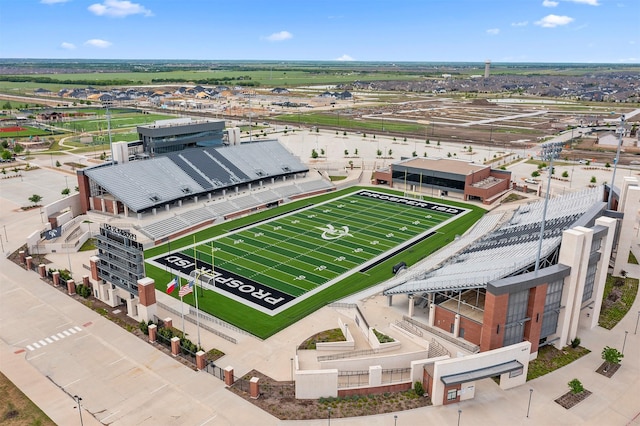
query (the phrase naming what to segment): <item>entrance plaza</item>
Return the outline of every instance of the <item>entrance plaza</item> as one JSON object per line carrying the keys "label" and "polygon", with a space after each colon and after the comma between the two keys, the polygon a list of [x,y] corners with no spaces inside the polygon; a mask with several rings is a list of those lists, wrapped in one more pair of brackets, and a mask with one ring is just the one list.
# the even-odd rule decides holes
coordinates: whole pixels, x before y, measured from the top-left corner
{"label": "entrance plaza", "polygon": [[[27,236],[42,227],[39,209],[21,211],[31,193],[40,193],[46,204],[60,198],[60,191],[50,183],[58,181],[63,189],[65,173],[47,166],[48,159],[43,159],[41,175],[23,174],[23,181],[15,178],[0,181],[0,223],[3,239],[3,256],[0,260],[0,370],[58,424],[80,424],[73,395],[81,395],[84,424],[280,425],[325,425],[328,419],[301,421],[280,421],[226,390],[223,382],[208,374],[190,369],[38,279],[37,274],[23,269],[6,259],[6,255],[22,246]],[[501,390],[490,378],[476,381],[475,398],[455,404],[359,418],[332,418],[331,423],[339,425],[388,425],[443,424],[480,425],[547,424],[640,425],[640,335],[635,333],[640,307],[640,298],[627,315],[613,330],[579,328],[578,335],[591,353],[566,367],[513,389]],[[201,329],[202,347],[220,349],[227,354],[216,364],[222,367],[232,365],[237,377],[255,369],[277,380],[291,380],[290,360],[303,340],[320,331],[338,326],[338,320],[351,321],[342,308],[325,307],[264,341],[237,332],[235,345]],[[359,302],[367,322],[385,332],[408,312],[405,302],[388,305],[386,297],[379,295],[385,286],[381,284],[341,301],[347,303]],[[77,281],[85,274],[91,252],[69,254],[55,253],[47,256],[54,268],[70,268]],[[587,400],[567,411],[553,400],[568,391],[567,382],[577,377],[592,394]],[[610,379],[594,372],[602,363],[600,352],[605,345],[621,349],[625,346],[621,369]],[[603,182],[609,170],[582,170],[583,166],[575,164],[576,173],[569,189],[564,182],[552,182],[553,191],[560,191],[586,187],[592,175],[598,173],[598,183]],[[281,138],[282,142],[305,162],[304,152],[311,152],[317,140],[314,135],[301,133]],[[345,169],[348,159],[330,155],[326,170]],[[334,152],[345,139],[320,134],[318,143],[334,144]],[[79,331],[57,341],[49,338],[71,328]],[[625,175],[638,175],[634,169],[619,169],[616,184]],[[640,277],[639,265],[626,265],[629,276]],[[388,160],[369,157],[362,159],[369,167]],[[517,175],[533,165],[521,164],[509,169]],[[196,336],[196,326],[188,322],[184,325],[189,336]],[[633,253],[640,259],[640,245],[637,237],[632,244]],[[32,351],[24,348],[40,340],[47,343]],[[173,303],[164,293],[156,292],[159,302]],[[172,316],[175,325],[181,320],[160,309],[158,317]],[[358,171],[349,178],[364,181]],[[356,338],[356,350],[367,343]],[[403,149],[414,150],[410,141]],[[100,221],[100,215],[92,215],[91,220]],[[460,350],[450,347],[453,357]],[[532,405],[526,418],[530,395]],[[407,341],[405,347],[415,347]]]}

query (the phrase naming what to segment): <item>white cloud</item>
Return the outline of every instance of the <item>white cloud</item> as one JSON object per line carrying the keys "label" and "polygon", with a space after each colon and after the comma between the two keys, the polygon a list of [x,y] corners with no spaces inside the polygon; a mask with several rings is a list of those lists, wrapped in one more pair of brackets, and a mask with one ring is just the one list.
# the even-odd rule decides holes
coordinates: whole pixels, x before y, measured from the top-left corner
{"label": "white cloud", "polygon": [[540,20],[534,23],[537,25],[546,28],[554,28],[554,27],[566,25],[575,20],[568,16],[560,16],[552,14],[546,16]]}
{"label": "white cloud", "polygon": [[287,31],[281,31],[272,34],[264,38],[267,40],[273,42],[277,42],[287,40],[293,38],[293,35]]}
{"label": "white cloud", "polygon": [[90,39],[85,42],[84,45],[100,48],[106,48],[111,47],[112,43],[108,41],[100,39]]}
{"label": "white cloud", "polygon": [[153,14],[150,10],[139,4],[131,2],[127,0],[104,0],[104,3],[95,3],[88,7],[88,10],[96,15],[101,16],[115,17],[119,18],[137,14],[141,14],[145,16],[153,16]]}
{"label": "white cloud", "polygon": [[41,0],[40,3],[45,4],[52,4],[65,3],[70,0]]}
{"label": "white cloud", "polygon": [[61,45],[62,48],[67,50],[71,50],[76,49],[76,45],[72,43],[66,42],[62,42]]}
{"label": "white cloud", "polygon": [[547,0],[543,0],[542,6],[552,8],[558,6],[559,3],[557,1]]}
{"label": "white cloud", "polygon": [[335,59],[337,61],[354,61],[354,58],[349,55],[345,54],[343,54],[343,55]]}
{"label": "white cloud", "polygon": [[528,25],[528,21],[520,21],[522,22],[517,22],[511,23],[511,26],[516,27],[523,27]]}
{"label": "white cloud", "polygon": [[493,29],[488,29],[486,30],[487,34],[492,35],[498,35],[500,33],[500,29],[498,28],[491,28]]}
{"label": "white cloud", "polygon": [[599,0],[565,0],[563,1],[567,1],[575,3],[584,4],[594,6],[598,6],[601,4],[597,1]]}

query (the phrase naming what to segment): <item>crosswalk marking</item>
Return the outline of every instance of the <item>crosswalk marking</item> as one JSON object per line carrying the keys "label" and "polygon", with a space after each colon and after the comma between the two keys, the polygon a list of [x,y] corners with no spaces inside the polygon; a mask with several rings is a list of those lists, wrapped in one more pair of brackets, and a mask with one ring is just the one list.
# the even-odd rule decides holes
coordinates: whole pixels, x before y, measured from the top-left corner
{"label": "crosswalk marking", "polygon": [[68,329],[52,335],[43,339],[33,342],[25,347],[30,351],[33,351],[40,348],[44,347],[48,344],[52,344],[60,340],[78,333],[82,331],[82,328],[78,326],[75,326]]}

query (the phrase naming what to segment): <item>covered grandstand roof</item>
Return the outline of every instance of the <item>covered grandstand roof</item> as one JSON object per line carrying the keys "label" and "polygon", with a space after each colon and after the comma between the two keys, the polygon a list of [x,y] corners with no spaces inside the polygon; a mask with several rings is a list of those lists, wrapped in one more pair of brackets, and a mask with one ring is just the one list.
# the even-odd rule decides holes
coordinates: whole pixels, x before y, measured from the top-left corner
{"label": "covered grandstand roof", "polygon": [[[519,207],[507,223],[478,240],[437,269],[411,274],[410,278],[385,290],[384,295],[401,294],[415,294],[443,290],[459,290],[471,288],[485,288],[489,282],[504,278],[524,269],[533,264],[536,258],[544,204],[544,200]],[[550,199],[548,206],[541,254],[541,258],[548,257],[560,244],[563,231],[575,226],[584,225],[605,206],[602,186]]]}
{"label": "covered grandstand roof", "polygon": [[241,184],[279,176],[308,171],[308,168],[275,139],[245,144],[223,147],[194,148],[169,154],[149,160],[97,167],[84,170],[84,174],[134,212],[138,212],[179,199]]}

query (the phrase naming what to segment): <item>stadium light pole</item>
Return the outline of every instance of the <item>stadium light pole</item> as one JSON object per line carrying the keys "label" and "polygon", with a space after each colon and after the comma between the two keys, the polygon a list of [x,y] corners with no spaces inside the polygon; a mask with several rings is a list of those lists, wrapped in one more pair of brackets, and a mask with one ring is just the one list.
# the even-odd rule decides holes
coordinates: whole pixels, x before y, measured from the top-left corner
{"label": "stadium light pole", "polygon": [[612,198],[614,187],[616,172],[621,150],[622,142],[622,138],[624,133],[625,115],[623,114],[620,119],[620,126],[617,130],[619,137],[617,149],[616,156],[614,160],[614,168],[612,176],[607,204],[607,209],[611,211]]}
{"label": "stadium light pole", "polygon": [[548,180],[542,218],[535,265],[535,271],[539,271],[542,246],[544,235],[546,216],[550,191],[551,178],[553,171],[553,159],[558,157],[562,149],[563,142],[548,142],[541,145],[541,159],[548,159],[550,162],[548,170]]}

